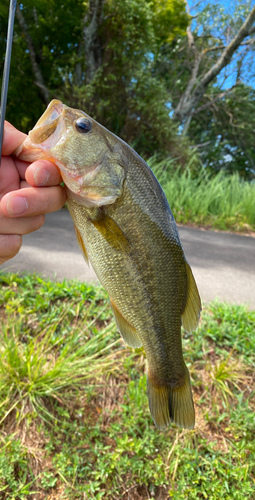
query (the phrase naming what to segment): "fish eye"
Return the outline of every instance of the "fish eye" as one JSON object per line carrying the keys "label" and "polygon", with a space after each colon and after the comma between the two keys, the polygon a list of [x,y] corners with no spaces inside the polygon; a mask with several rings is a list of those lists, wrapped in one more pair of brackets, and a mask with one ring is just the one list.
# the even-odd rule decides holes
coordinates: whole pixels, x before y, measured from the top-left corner
{"label": "fish eye", "polygon": [[75,125],[76,130],[80,133],[88,133],[91,129],[92,127],[92,123],[88,119],[84,118],[80,118],[76,120]]}

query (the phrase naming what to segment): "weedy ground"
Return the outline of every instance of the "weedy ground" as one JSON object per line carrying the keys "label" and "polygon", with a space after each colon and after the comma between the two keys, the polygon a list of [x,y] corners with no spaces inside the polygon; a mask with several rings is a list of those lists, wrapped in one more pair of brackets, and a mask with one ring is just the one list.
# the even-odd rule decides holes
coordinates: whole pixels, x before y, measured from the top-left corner
{"label": "weedy ground", "polygon": [[162,186],[168,200],[177,223],[216,229],[249,233],[255,231],[255,183],[242,180],[238,174],[227,174],[222,171],[213,176],[207,173],[204,168],[194,174],[191,169],[187,168],[184,172],[173,167],[174,164],[172,160],[166,160],[159,162],[157,157],[152,157],[148,162]]}
{"label": "weedy ground", "polygon": [[191,375],[196,412],[196,426],[193,431],[183,430],[173,426],[165,432],[160,432],[155,428],[149,413],[146,391],[145,359],[143,350],[133,350],[125,347],[116,330],[106,293],[99,287],[73,282],[56,283],[31,275],[0,274],[1,348],[0,355],[0,498],[4,500],[117,499],[129,500],[168,499],[251,500],[255,498],[255,407],[254,388],[255,348],[255,311],[248,311],[245,307],[216,303],[204,308],[200,326],[192,335],[183,334],[184,355]]}

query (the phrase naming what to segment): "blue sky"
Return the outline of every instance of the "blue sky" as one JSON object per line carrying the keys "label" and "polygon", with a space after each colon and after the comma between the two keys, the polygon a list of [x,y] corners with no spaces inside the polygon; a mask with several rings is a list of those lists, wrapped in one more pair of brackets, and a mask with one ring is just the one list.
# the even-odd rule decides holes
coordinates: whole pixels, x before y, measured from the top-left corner
{"label": "blue sky", "polygon": [[[246,5],[250,10],[255,4],[255,0],[246,1],[236,0],[216,0],[215,2],[206,0],[198,1],[200,0],[188,0],[188,4],[190,9],[190,14],[195,15],[199,12],[203,11],[208,5],[218,6],[214,12],[213,18],[206,18],[206,22],[208,25],[217,24],[213,32],[214,36],[222,37],[222,27],[221,20],[224,19],[224,15],[229,16],[234,16],[236,8],[243,10]],[[250,85],[255,89],[255,43],[254,45],[254,50],[245,56],[243,60],[242,71],[242,80],[245,84]],[[222,84],[223,88],[230,88],[236,81],[236,66],[237,56],[234,55],[231,64],[224,70],[223,70],[218,78],[218,83]],[[245,47],[240,47],[238,53],[244,54]],[[197,22],[195,18],[193,22],[193,28]],[[228,42],[233,38],[230,33],[230,36]],[[200,28],[198,32],[202,33],[202,28]]]}

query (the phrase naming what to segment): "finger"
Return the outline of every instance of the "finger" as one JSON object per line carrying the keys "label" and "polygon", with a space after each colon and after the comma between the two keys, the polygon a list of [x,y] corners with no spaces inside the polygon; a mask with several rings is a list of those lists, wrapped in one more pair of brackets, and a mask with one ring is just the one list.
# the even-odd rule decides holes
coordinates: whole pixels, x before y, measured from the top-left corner
{"label": "finger", "polygon": [[53,162],[46,160],[38,160],[33,163],[27,168],[25,177],[28,183],[33,186],[57,186],[62,182],[62,178],[59,170],[57,166]]}
{"label": "finger", "polygon": [[3,142],[2,151],[2,155],[7,156],[7,155],[11,155],[20,144],[25,140],[27,136],[23,133],[19,131],[12,126],[9,122],[5,121],[4,130]]}
{"label": "finger", "polygon": [[[32,186],[28,183],[28,182],[24,180],[25,181],[20,181],[20,189],[29,188],[34,187]],[[19,191],[18,194],[19,195],[22,193]]]}
{"label": "finger", "polygon": [[39,215],[37,216],[29,217],[11,218],[1,217],[0,222],[1,232],[6,235],[25,235],[37,230],[44,224],[45,220],[45,215]]}
{"label": "finger", "polygon": [[[31,187],[28,183],[28,181],[27,183],[24,179],[24,181],[20,181],[20,189],[22,189]],[[18,194],[19,195],[22,193],[19,191]]]}
{"label": "finger", "polygon": [[59,210],[64,204],[66,200],[66,194],[64,188],[60,186],[53,186],[51,187],[40,187],[36,188],[32,187],[26,187],[18,191],[13,191],[3,196],[0,205],[0,209],[5,217],[29,217],[52,212]]}
{"label": "finger", "polygon": [[14,234],[8,235],[4,234],[0,235],[0,265],[4,263],[6,261],[14,257],[18,252],[19,251],[22,244],[22,236]]}
{"label": "finger", "polygon": [[29,184],[36,187],[39,186],[48,186],[59,185],[62,181],[62,179],[59,168],[52,162],[48,160],[38,160],[30,164],[14,157],[14,161],[20,176],[20,179],[24,180],[26,179]]}
{"label": "finger", "polygon": [[1,162],[0,175],[0,198],[10,191],[14,191],[18,189],[19,188],[20,180],[19,174],[11,157],[3,157]]}
{"label": "finger", "polygon": [[15,166],[19,174],[20,179],[25,180],[26,172],[30,164],[30,163],[19,160],[15,157],[11,158],[13,159]]}

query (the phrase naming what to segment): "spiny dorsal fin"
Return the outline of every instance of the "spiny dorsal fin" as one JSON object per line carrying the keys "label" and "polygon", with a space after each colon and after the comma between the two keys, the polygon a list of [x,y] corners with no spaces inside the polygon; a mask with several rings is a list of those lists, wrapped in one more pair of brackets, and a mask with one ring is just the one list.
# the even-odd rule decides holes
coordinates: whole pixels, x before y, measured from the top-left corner
{"label": "spiny dorsal fin", "polygon": [[181,317],[182,321],[182,325],[185,330],[190,333],[197,328],[198,323],[200,316],[201,309],[202,309],[200,296],[198,291],[197,286],[190,267],[186,261],[187,283],[187,299],[184,312]]}
{"label": "spiny dorsal fin", "polygon": [[142,346],[142,343],[137,333],[136,329],[127,322],[127,321],[120,312],[112,300],[111,298],[110,300],[115,319],[117,326],[117,327],[123,338],[126,344],[134,348],[138,348]]}

